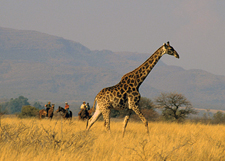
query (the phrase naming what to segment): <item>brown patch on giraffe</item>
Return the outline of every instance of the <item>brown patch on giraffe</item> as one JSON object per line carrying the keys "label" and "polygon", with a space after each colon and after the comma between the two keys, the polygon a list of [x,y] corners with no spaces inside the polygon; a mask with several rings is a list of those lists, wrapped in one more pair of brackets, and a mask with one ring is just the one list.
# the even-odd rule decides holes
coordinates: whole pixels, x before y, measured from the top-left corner
{"label": "brown patch on giraffe", "polygon": [[127,82],[127,84],[130,84],[130,79],[128,79]]}

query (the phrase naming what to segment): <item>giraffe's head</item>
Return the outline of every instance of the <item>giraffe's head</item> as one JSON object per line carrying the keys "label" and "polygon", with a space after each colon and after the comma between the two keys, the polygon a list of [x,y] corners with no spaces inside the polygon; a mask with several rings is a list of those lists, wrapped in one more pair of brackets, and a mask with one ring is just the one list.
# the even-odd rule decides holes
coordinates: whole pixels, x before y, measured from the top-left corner
{"label": "giraffe's head", "polygon": [[179,59],[179,55],[178,54],[174,49],[171,45],[170,47],[169,40],[166,45],[165,42],[162,47],[163,53],[162,51],[162,55],[166,54],[175,56],[175,57]]}

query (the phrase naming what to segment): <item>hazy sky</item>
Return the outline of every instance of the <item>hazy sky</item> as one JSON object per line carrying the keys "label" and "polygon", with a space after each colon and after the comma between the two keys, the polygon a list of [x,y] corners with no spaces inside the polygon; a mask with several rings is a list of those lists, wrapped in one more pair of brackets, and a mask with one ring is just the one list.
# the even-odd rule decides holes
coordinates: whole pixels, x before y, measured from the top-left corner
{"label": "hazy sky", "polygon": [[90,1],[86,0],[9,0],[0,0],[0,27],[27,30],[33,30],[38,31],[52,35],[58,36],[78,42],[92,50],[100,50],[107,49],[113,51],[126,51],[152,54],[164,43],[168,41],[176,49],[180,56],[179,60],[167,55],[162,58],[164,62],[170,65],[175,65],[183,67],[185,69],[200,69],[205,70],[214,74],[225,75],[225,70],[224,66],[225,58],[225,0],[153,0],[149,1],[143,0],[94,0]]}

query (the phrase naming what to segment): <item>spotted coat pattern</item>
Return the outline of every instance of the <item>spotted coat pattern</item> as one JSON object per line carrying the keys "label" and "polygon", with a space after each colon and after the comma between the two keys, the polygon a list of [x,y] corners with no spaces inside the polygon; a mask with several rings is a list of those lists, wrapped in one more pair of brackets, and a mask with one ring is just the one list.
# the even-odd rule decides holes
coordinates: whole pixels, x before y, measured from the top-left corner
{"label": "spotted coat pattern", "polygon": [[90,128],[99,117],[102,113],[104,120],[104,124],[107,130],[110,130],[110,109],[113,108],[119,110],[126,109],[130,109],[127,111],[129,111],[127,115],[124,120],[123,131],[123,136],[132,110],[138,115],[145,125],[148,134],[148,123],[146,119],[141,112],[138,106],[139,100],[140,102],[140,97],[139,88],[152,69],[156,64],[162,56],[162,55],[167,54],[175,56],[176,58],[180,57],[171,45],[170,47],[169,42],[167,44],[163,44],[156,52],[147,59],[144,63],[134,70],[124,75],[119,83],[113,86],[102,89],[97,95],[95,99],[93,107],[95,106],[95,102],[97,101],[96,110],[94,114],[90,120],[89,119],[87,130],[91,129]]}

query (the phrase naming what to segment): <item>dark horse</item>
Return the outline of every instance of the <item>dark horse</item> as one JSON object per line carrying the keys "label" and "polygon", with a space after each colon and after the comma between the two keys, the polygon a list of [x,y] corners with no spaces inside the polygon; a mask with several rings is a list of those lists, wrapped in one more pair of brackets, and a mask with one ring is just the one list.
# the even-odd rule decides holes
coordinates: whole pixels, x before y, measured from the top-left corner
{"label": "dark horse", "polygon": [[92,113],[95,111],[94,106],[89,110],[88,111],[85,107],[85,109],[81,109],[81,110],[78,114],[79,118],[78,116],[78,120],[83,120],[83,122],[86,118],[87,120],[86,127],[87,129],[89,119],[92,117]]}
{"label": "dark horse", "polygon": [[72,112],[71,110],[69,114],[68,114],[66,109],[65,109],[62,107],[60,105],[56,111],[58,114],[58,112],[62,112],[63,114],[63,118],[66,119],[71,119],[72,121]]}
{"label": "dark horse", "polygon": [[78,116],[78,120],[82,120],[86,119],[89,120],[91,116],[89,116],[88,110],[84,109],[82,109],[78,114],[79,118]]}

